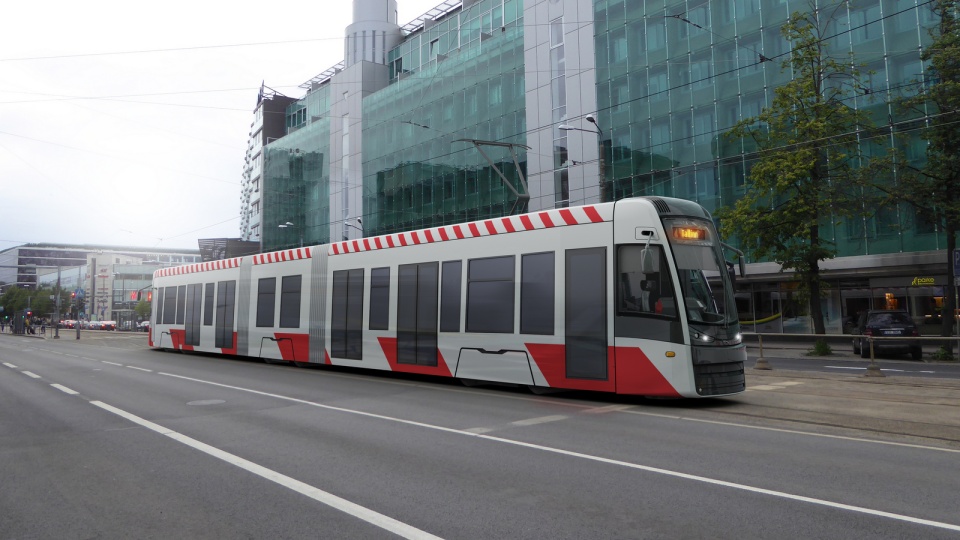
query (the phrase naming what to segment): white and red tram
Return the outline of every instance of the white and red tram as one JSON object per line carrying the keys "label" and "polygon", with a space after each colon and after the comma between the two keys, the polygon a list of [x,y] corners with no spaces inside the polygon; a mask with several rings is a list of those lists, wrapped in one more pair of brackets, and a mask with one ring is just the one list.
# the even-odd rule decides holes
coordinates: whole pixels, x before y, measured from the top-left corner
{"label": "white and red tram", "polygon": [[151,347],[253,357],[304,364],[328,364],[565,389],[579,389],[651,396],[696,397],[737,394],[746,388],[743,366],[746,356],[733,297],[733,285],[710,214],[698,204],[680,199],[642,197],[603,204],[565,208],[164,269],[154,273],[154,298],[149,341]]}

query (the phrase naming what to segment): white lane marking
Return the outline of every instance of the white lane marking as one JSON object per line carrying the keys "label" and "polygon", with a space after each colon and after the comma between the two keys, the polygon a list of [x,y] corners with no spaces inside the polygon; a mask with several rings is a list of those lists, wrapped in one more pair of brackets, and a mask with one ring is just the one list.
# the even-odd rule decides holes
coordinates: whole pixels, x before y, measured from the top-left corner
{"label": "white lane marking", "polygon": [[746,390],[751,391],[759,391],[780,390],[784,387],[774,385],[751,385],[746,388]]}
{"label": "white lane marking", "polygon": [[15,365],[10,363],[5,362],[2,364],[10,368],[16,369],[18,366]]}
{"label": "white lane marking", "polygon": [[91,401],[90,403],[105,410],[204,453],[320,502],[333,508],[402,537],[412,539],[440,539],[438,537],[394,519],[295,479],[224,451],[100,401]]}
{"label": "white lane marking", "polygon": [[487,433],[495,430],[493,429],[495,428],[475,427],[477,428],[472,428],[466,429],[463,431],[470,433],[478,434]]}
{"label": "white lane marking", "polygon": [[[901,372],[920,373],[924,373],[933,374],[937,372],[930,370],[907,370],[891,368],[881,368],[880,371],[889,372]],[[825,368],[832,369],[862,370],[866,370],[866,367],[837,366],[824,366]]]}
{"label": "white lane marking", "polygon": [[756,493],[870,515],[960,532],[960,525],[930,520],[852,505],[767,489],[659,468],[648,466],[519,441],[435,425],[383,415],[328,405],[276,394],[163,372],[158,374],[219,387],[227,388],[312,406],[328,410],[341,412],[429,429],[447,433],[465,435],[506,444],[524,447],[638,470]]}
{"label": "white lane marking", "polygon": [[692,422],[699,422],[705,424],[715,424],[723,426],[730,426],[767,431],[775,431],[781,433],[791,433],[797,435],[806,435],[812,437],[822,437],[826,439],[839,439],[845,441],[862,442],[874,444],[881,444],[889,446],[901,446],[907,448],[915,448],[921,450],[934,450],[938,452],[947,452],[956,454],[960,454],[960,450],[953,448],[940,448],[919,444],[901,443],[889,441],[877,441],[870,439],[865,439],[858,437],[846,437],[842,435],[831,435],[824,433],[814,433],[810,431],[800,431],[793,429],[787,429],[758,426],[752,426],[745,424],[738,424],[735,422],[722,422],[718,420],[702,420],[698,418],[686,418],[678,417],[677,420],[688,420]]}
{"label": "white lane marking", "polygon": [[142,371],[146,372],[150,372],[152,373],[153,371],[149,369],[133,366],[125,366],[128,368]]}
{"label": "white lane marking", "polygon": [[123,367],[123,364],[106,361],[102,361],[100,362],[111,365]]}
{"label": "white lane marking", "polygon": [[792,386],[805,384],[803,382],[799,381],[783,381],[785,382],[771,383],[780,386]]}
{"label": "white lane marking", "polygon": [[68,357],[79,358],[79,356],[77,355],[66,353],[63,354]]}
{"label": "white lane marking", "polygon": [[567,416],[559,415],[553,415],[551,416],[547,416],[515,421],[510,423],[510,425],[517,426],[528,426],[564,420],[568,418]]}
{"label": "white lane marking", "polygon": [[634,408],[634,406],[628,405],[610,405],[608,406],[600,407],[583,410],[582,413],[591,414],[602,414],[610,412],[617,412],[632,409]]}
{"label": "white lane marking", "polygon": [[59,384],[51,384],[51,386],[60,390],[65,393],[69,394],[70,395],[78,395],[79,393],[71,389],[66,387]]}
{"label": "white lane marking", "polygon": [[97,359],[86,357],[81,357],[81,359],[93,361],[97,361]]}
{"label": "white lane marking", "polygon": [[28,376],[32,378],[38,379],[42,377],[30,371],[22,371],[23,374]]}

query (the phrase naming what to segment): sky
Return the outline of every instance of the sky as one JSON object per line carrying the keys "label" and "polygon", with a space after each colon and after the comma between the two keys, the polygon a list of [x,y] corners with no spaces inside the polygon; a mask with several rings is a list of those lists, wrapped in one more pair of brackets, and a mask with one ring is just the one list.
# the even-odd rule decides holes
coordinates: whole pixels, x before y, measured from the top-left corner
{"label": "sky", "polygon": [[[197,249],[197,238],[240,237],[240,186],[245,152],[260,82],[285,95],[300,99],[305,91],[297,86],[343,60],[343,31],[352,21],[352,2],[345,0],[296,0],[292,2],[173,0],[151,4],[114,0],[50,0],[46,2],[4,2],[0,44],[0,251],[29,242]],[[440,4],[442,0],[398,0],[399,24],[404,25]]]}

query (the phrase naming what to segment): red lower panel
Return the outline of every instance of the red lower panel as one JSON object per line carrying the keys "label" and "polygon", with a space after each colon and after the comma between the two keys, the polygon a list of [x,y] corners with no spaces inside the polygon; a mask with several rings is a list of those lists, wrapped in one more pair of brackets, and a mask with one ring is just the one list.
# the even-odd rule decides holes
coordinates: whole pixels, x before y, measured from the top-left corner
{"label": "red lower panel", "polygon": [[[550,387],[569,389],[616,392],[616,384],[613,378],[606,380],[594,380],[567,378],[565,366],[565,345],[559,344],[538,344],[526,343],[526,347],[537,366],[546,379]],[[609,347],[607,358],[607,375],[614,373],[614,347]]]}
{"label": "red lower panel", "polygon": [[194,351],[193,346],[185,344],[185,329],[171,329],[170,334],[174,349],[179,349],[189,351]]}
{"label": "red lower panel", "polygon": [[305,363],[309,361],[309,334],[279,333],[275,333],[274,337],[281,353],[283,360],[301,362]]}
{"label": "red lower panel", "polygon": [[675,388],[662,374],[641,349],[634,347],[615,347],[616,361],[617,389],[618,393],[649,396],[681,397]]}
{"label": "red lower panel", "polygon": [[435,375],[451,377],[452,375],[448,367],[439,350],[437,351],[438,357],[438,366],[426,366],[397,363],[397,338],[378,337],[379,342],[392,371],[408,373]]}
{"label": "red lower panel", "polygon": [[221,348],[221,354],[237,355],[237,332],[233,332],[232,339],[232,347],[228,348]]}

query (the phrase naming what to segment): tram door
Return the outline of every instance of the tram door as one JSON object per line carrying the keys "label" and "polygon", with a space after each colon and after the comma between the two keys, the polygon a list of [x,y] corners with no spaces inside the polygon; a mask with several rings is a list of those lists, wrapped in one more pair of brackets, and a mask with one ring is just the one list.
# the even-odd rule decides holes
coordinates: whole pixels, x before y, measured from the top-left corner
{"label": "tram door", "polygon": [[438,300],[438,288],[439,266],[437,262],[400,265],[398,271],[397,361],[402,364],[411,364],[427,366],[437,366]]}
{"label": "tram door", "polygon": [[601,380],[608,380],[607,359],[607,319],[606,248],[595,248],[566,250],[565,311],[565,334],[566,340],[565,355],[566,377],[571,378]]}

